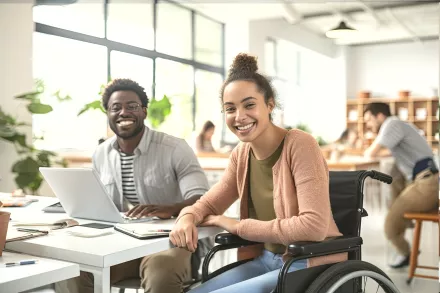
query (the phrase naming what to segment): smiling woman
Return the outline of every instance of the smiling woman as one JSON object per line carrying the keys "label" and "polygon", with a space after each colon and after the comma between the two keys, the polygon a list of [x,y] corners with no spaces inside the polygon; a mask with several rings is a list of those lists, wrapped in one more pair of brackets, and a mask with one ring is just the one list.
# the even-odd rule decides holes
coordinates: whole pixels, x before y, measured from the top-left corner
{"label": "smiling woman", "polygon": [[[341,235],[334,221],[330,207],[328,166],[316,141],[310,134],[296,129],[288,131],[272,123],[272,113],[276,105],[275,94],[270,82],[259,72],[255,57],[240,53],[235,59],[230,69],[229,74],[221,89],[221,100],[227,126],[241,141],[229,157],[229,163],[221,180],[193,205],[182,210],[170,235],[170,240],[174,245],[194,252],[197,246],[197,225],[206,226],[217,226],[246,240],[264,243],[264,250],[255,252],[255,259],[212,278],[190,292],[201,293],[269,292],[275,287],[279,271],[287,257],[286,246],[295,241],[321,241],[326,238]],[[311,266],[342,261],[346,259],[346,254],[337,254],[326,257],[317,257],[310,261],[302,260],[295,263],[290,270],[299,270]],[[226,217],[223,214],[238,198],[240,202],[240,220]]]}

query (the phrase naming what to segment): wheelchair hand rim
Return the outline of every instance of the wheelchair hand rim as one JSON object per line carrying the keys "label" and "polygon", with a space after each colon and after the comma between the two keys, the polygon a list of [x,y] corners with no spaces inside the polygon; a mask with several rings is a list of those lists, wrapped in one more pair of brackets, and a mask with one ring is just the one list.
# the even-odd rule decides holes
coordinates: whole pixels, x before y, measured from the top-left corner
{"label": "wheelchair hand rim", "polygon": [[396,286],[388,279],[382,275],[372,271],[368,271],[364,270],[362,271],[358,271],[350,273],[340,278],[336,283],[332,285],[326,293],[333,293],[341,286],[345,283],[350,280],[358,277],[367,276],[372,278],[377,282],[378,280],[388,286],[394,293],[398,293],[400,292]]}

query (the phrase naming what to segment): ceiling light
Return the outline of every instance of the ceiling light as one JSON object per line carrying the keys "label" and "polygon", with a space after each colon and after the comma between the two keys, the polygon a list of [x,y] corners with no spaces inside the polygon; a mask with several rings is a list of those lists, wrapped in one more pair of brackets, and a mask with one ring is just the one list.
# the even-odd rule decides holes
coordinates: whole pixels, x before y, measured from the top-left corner
{"label": "ceiling light", "polygon": [[329,38],[345,38],[351,36],[356,33],[357,33],[357,30],[346,25],[347,24],[343,21],[341,21],[338,26],[326,32],[326,36]]}

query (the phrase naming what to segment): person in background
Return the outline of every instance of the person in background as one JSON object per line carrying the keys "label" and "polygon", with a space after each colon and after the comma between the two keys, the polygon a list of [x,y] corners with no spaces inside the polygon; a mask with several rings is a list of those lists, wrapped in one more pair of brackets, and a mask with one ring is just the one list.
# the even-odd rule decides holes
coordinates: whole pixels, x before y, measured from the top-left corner
{"label": "person in background", "polygon": [[197,137],[196,140],[196,151],[199,152],[215,152],[215,151],[212,144],[212,137],[214,133],[215,129],[215,125],[210,121],[206,121],[204,124],[200,133]]}
{"label": "person in background", "polygon": [[407,212],[426,212],[434,210],[438,207],[439,186],[438,169],[433,159],[433,153],[425,138],[419,134],[418,129],[412,124],[400,120],[396,117],[391,115],[389,105],[382,103],[371,103],[366,106],[364,113],[364,120],[368,126],[377,136],[371,145],[365,152],[365,156],[369,158],[377,156],[384,147],[390,151],[395,160],[395,164],[390,175],[394,178],[391,187],[392,192],[388,213],[385,220],[385,232],[387,239],[397,248],[398,254],[394,262],[389,265],[393,268],[400,268],[408,265],[410,257],[410,246],[404,237],[405,231],[409,224],[402,216]]}
{"label": "person in background", "polygon": [[[330,206],[328,168],[316,141],[311,135],[296,129],[288,131],[272,123],[272,112],[276,105],[274,90],[268,80],[259,73],[255,57],[240,53],[235,59],[230,69],[229,74],[221,90],[221,100],[227,126],[238,137],[241,142],[233,151],[229,158],[229,164],[220,181],[192,206],[182,210],[170,235],[171,242],[176,246],[194,252],[197,246],[197,226],[217,226],[245,239],[264,243],[255,254],[255,259],[228,271],[202,284],[189,292],[194,293],[223,293],[250,292],[255,293],[270,292],[276,285],[279,271],[288,256],[286,246],[295,241],[321,241],[328,237],[341,235],[334,221]],[[347,260],[345,253],[299,261],[293,264],[291,271],[326,263],[332,263]],[[239,198],[240,201],[240,220],[226,217],[222,213]]]}
{"label": "person in background", "polygon": [[356,131],[348,128],[343,131],[343,132],[339,138],[331,144],[322,148],[323,151],[329,153],[329,159],[333,161],[337,161],[344,155],[347,150],[356,149],[360,149],[362,146],[362,141],[359,139]]}
{"label": "person in background", "polygon": [[343,131],[341,135],[335,142],[335,144],[337,144],[345,148],[361,148],[362,146],[362,142],[358,137],[358,135],[356,131],[352,129],[348,128]]}
{"label": "person in background", "polygon": [[[97,172],[118,209],[128,216],[137,218],[155,216],[163,219],[167,219],[178,215],[182,208],[192,205],[209,189],[208,181],[193,151],[185,141],[167,134],[152,130],[144,125],[149,101],[143,87],[130,79],[115,79],[107,85],[102,97],[102,104],[107,113],[110,128],[116,135],[99,144],[93,156],[93,167]],[[141,278],[141,284],[145,292],[158,293],[181,293],[184,283],[192,280],[193,269],[198,269],[190,252],[176,248],[168,250],[114,266],[110,268],[111,283],[131,278]],[[90,273],[81,272],[81,275],[74,285],[68,288],[69,292],[93,292],[93,280]],[[194,254],[195,259],[199,256]]]}

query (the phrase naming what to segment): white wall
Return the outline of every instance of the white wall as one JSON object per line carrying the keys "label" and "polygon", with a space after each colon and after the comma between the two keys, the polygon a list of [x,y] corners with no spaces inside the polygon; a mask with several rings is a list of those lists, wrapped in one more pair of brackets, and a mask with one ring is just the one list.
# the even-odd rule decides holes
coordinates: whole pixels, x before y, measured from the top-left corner
{"label": "white wall", "polygon": [[301,84],[297,88],[291,81],[286,85],[287,92],[284,96],[284,117],[285,125],[293,126],[300,122],[307,124],[315,136],[320,136],[329,141],[336,139],[345,128],[346,79],[345,72],[346,63],[345,56],[345,47],[335,45],[333,41],[327,38],[311,32],[298,25],[291,25],[282,19],[251,21],[249,25],[249,51],[258,57],[260,69],[265,73],[264,46],[265,42],[268,37],[285,40],[292,44],[292,54],[296,54],[296,51],[300,51]]}
{"label": "white wall", "polygon": [[[32,36],[34,28],[33,25],[32,12],[33,0],[21,0],[18,4],[6,3],[8,4],[0,3],[0,105],[3,110],[8,113],[27,123],[31,123],[31,116],[27,111],[23,104],[13,99],[13,96],[22,93],[32,90],[33,85],[32,68]],[[0,140],[0,175],[2,179],[0,182],[0,192],[10,192],[16,188],[13,175],[10,171],[13,163],[17,161],[18,157],[12,144]],[[22,129],[30,139],[32,132],[30,127]]]}
{"label": "white wall", "polygon": [[[228,72],[229,68],[233,61],[235,57],[238,53],[244,53],[249,52],[249,44],[248,40],[249,32],[249,25],[248,21],[242,20],[238,20],[225,23],[225,77],[227,77]],[[237,137],[228,129],[226,125],[223,125],[223,127],[218,127],[219,130],[224,128],[224,141],[231,143],[237,143],[238,141]],[[214,105],[219,107],[219,111],[221,110],[220,103]],[[219,87],[218,91],[221,89]]]}
{"label": "white wall", "polygon": [[291,42],[302,47],[329,57],[334,58],[337,54],[337,46],[330,40],[309,31],[303,28],[299,25],[290,25],[283,19],[270,19],[266,20],[255,20],[249,22],[249,51],[258,57],[259,63],[264,73],[264,66],[265,62],[264,57],[264,44],[267,38],[269,37],[281,39]]}
{"label": "white wall", "polygon": [[359,91],[364,90],[371,91],[373,96],[390,98],[397,97],[400,90],[409,90],[414,96],[432,96],[436,94],[439,86],[439,40],[433,40],[420,43],[412,42],[406,43],[384,44],[351,47],[348,55],[347,92],[349,98],[356,98]]}

